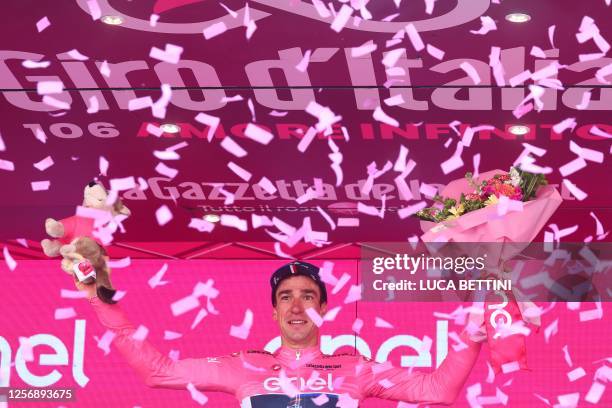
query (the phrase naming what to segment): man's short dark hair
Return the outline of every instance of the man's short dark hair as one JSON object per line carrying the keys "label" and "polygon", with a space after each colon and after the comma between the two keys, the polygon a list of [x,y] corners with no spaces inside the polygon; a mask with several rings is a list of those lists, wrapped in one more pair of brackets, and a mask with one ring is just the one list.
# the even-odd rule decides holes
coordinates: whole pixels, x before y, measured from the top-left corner
{"label": "man's short dark hair", "polygon": [[326,288],[319,275],[319,268],[309,263],[300,261],[294,261],[279,268],[273,273],[270,279],[270,284],[272,289],[271,296],[272,304],[275,308],[277,302],[276,299],[276,293],[279,285],[284,280],[294,276],[306,276],[312,279],[316,283],[320,290],[320,304],[327,303],[327,293]]}

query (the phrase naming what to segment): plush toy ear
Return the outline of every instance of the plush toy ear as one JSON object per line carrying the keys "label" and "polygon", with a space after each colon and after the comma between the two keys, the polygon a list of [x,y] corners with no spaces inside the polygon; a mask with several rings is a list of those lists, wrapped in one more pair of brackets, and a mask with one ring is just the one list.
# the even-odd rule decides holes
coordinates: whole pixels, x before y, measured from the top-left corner
{"label": "plush toy ear", "polygon": [[96,287],[97,296],[104,302],[109,304],[113,304],[118,303],[112,298],[116,295],[116,290],[112,286],[110,280],[108,267],[105,263],[104,265],[96,270]]}

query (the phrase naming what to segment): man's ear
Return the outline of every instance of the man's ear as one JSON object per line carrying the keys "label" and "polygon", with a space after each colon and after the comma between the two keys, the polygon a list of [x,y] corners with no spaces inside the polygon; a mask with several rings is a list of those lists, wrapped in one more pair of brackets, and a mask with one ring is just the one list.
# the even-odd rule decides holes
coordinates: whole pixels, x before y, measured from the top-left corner
{"label": "man's ear", "polygon": [[320,315],[323,317],[327,312],[327,303],[322,303],[320,309]]}
{"label": "man's ear", "polygon": [[276,308],[274,308],[273,311],[273,320],[278,321],[278,314]]}

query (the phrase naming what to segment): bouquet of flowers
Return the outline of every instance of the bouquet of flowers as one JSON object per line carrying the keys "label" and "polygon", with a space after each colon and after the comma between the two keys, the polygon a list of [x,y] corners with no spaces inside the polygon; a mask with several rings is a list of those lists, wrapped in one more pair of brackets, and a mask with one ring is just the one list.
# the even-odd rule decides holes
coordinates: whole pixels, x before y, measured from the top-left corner
{"label": "bouquet of flowers", "polygon": [[[484,173],[477,178],[468,172],[465,178],[452,181],[434,197],[435,205],[420,211],[415,215],[421,219],[421,227],[424,233],[421,237],[423,242],[441,244],[449,242],[455,243],[454,247],[469,254],[478,251],[482,253],[484,247],[487,254],[487,275],[499,276],[504,261],[511,259],[523,250],[535,237],[561,203],[562,199],[557,190],[548,184],[544,175],[525,172],[512,167],[509,172],[495,170]],[[503,325],[495,325],[496,314],[491,318],[492,312],[487,305],[483,321],[486,327],[491,354],[491,363],[498,371],[503,364],[517,362],[521,368],[527,368],[524,335],[512,334],[513,330],[504,329]],[[506,316],[511,317],[510,321],[521,321],[526,310],[534,306],[531,302],[516,302],[512,293],[504,294]],[[488,297],[485,304],[490,306]]]}
{"label": "bouquet of flowers", "polygon": [[465,177],[469,185],[475,188],[473,192],[466,194],[462,192],[459,199],[459,206],[454,198],[445,198],[437,194],[434,198],[438,205],[421,210],[416,213],[417,217],[425,221],[440,222],[451,220],[467,213],[481,209],[488,206],[498,204],[502,195],[512,200],[528,201],[534,198],[539,187],[548,184],[544,174],[535,174],[522,171],[512,166],[508,174],[499,173],[490,178],[478,183],[474,180],[472,173],[467,173]]}

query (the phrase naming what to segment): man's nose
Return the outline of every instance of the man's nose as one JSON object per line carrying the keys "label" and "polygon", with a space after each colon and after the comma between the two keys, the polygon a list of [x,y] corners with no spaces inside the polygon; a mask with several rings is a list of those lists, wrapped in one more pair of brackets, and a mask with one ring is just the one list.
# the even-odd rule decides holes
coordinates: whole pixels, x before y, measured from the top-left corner
{"label": "man's nose", "polygon": [[291,308],[292,313],[301,313],[303,310],[303,305],[301,299],[297,298],[296,298],[292,301]]}

